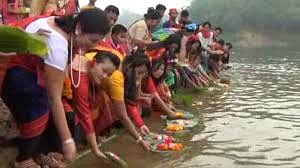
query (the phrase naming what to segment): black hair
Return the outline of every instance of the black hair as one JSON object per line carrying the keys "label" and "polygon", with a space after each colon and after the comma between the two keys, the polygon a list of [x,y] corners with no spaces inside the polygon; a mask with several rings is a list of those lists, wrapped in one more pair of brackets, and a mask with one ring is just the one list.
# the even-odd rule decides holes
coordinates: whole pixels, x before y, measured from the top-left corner
{"label": "black hair", "polygon": [[110,12],[115,13],[118,17],[120,13],[118,7],[117,7],[113,5],[110,5],[106,7],[104,11],[106,12]]}
{"label": "black hair", "polygon": [[150,8],[148,8],[148,10],[146,14],[145,13],[144,18],[148,20],[149,19],[153,20],[157,20],[161,19],[161,16],[158,10],[157,10],[152,7]]}
{"label": "black hair", "polygon": [[224,46],[225,45],[225,41],[223,39],[219,39],[217,42],[221,45]]}
{"label": "black hair", "polygon": [[114,25],[111,31],[111,35],[112,34],[127,33],[127,29],[124,25],[120,24],[115,24],[117,25]]}
{"label": "black hair", "polygon": [[162,41],[155,43],[150,44],[147,46],[147,50],[153,50],[161,48],[168,48],[169,45],[174,44],[174,43],[178,45],[180,49],[181,41],[182,37],[183,37],[182,33],[178,32],[173,34],[172,34],[167,37],[167,38]]}
{"label": "black hair", "polygon": [[[161,57],[167,62],[168,62],[173,59],[176,59],[176,54],[180,52],[181,45],[182,35],[181,33],[177,33],[170,35],[168,38],[163,41],[164,45],[166,49],[166,50],[162,55]],[[176,44],[178,46],[176,50],[169,50],[172,48],[170,48],[172,44]]]}
{"label": "black hair", "polygon": [[223,31],[221,27],[216,27],[215,30],[219,30],[222,34]]}
{"label": "black hair", "polygon": [[[199,57],[201,58],[203,49],[202,50],[202,45],[200,41],[198,40],[191,40],[187,42],[186,47],[186,51],[188,55],[189,61],[195,61],[196,58]],[[194,44],[199,44],[195,52],[194,50],[193,52],[192,48]]]}
{"label": "black hair", "polygon": [[199,44],[199,45],[196,51],[197,53],[201,53],[202,51],[202,45],[200,41],[198,40],[191,40],[186,43],[186,48],[187,52],[192,52],[192,46],[197,43]]}
{"label": "black hair", "polygon": [[55,19],[55,24],[60,28],[66,33],[75,33],[76,25],[79,24],[82,32],[85,33],[94,33],[102,35],[106,35],[110,30],[109,22],[103,10],[102,10],[98,8],[92,8],[94,9],[86,10],[82,10],[79,14],[57,17]]}
{"label": "black hair", "polygon": [[150,7],[147,9],[147,13],[149,13],[157,9],[153,8],[155,7]]}
{"label": "black hair", "polygon": [[224,45],[230,46],[229,47],[231,50],[233,47],[232,43],[228,42]]}
{"label": "black hair", "polygon": [[[153,80],[156,86],[157,85],[161,83],[166,79],[167,75],[167,64],[166,60],[162,59],[163,58],[159,58],[157,59],[153,59],[152,62],[152,71],[151,75]],[[161,77],[158,78],[158,79],[153,76],[153,72],[158,70],[162,65],[166,66],[164,67],[164,71]]]}
{"label": "black hair", "polygon": [[[162,54],[162,58],[166,61],[176,57],[176,53],[179,53],[181,46],[181,41],[183,36],[182,33],[178,32],[179,33],[172,34],[168,36],[165,40],[155,43],[153,43],[147,46],[147,50],[152,51],[152,50],[156,50],[162,48],[166,48],[167,50]],[[168,52],[169,46],[173,44],[177,44],[178,46],[177,50],[172,53]]]}
{"label": "black hair", "polygon": [[158,4],[155,9],[159,11],[165,11],[166,10],[166,6],[162,4]]}
{"label": "black hair", "polygon": [[120,65],[120,61],[119,57],[112,53],[113,52],[105,51],[99,51],[95,56],[96,63],[102,63],[106,60],[110,60],[117,69]]}
{"label": "black hair", "polygon": [[203,23],[202,26],[203,28],[206,24],[207,25],[211,28],[211,23],[208,21],[207,21]]}
{"label": "black hair", "polygon": [[145,53],[138,51],[137,51],[132,54],[126,57],[123,62],[123,73],[125,77],[125,82],[124,86],[125,96],[126,100],[133,101],[135,101],[137,97],[138,91],[138,87],[136,83],[136,79],[135,68],[144,65],[147,67],[148,74],[152,73],[151,72],[151,65],[150,61],[148,57]]}
{"label": "black hair", "polygon": [[173,34],[172,34],[167,38],[163,41],[164,45],[167,47],[172,44],[176,44],[178,45],[178,49],[174,52],[177,53],[178,53],[181,47],[181,43],[183,35],[180,33],[175,33]]}
{"label": "black hair", "polygon": [[189,15],[190,15],[188,10],[184,9],[186,10],[182,10],[181,13],[181,17],[189,17]]}

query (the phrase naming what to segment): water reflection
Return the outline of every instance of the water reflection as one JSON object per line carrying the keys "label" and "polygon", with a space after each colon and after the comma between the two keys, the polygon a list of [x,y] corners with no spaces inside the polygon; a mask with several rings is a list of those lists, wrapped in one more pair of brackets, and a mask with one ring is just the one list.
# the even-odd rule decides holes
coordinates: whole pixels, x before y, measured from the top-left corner
{"label": "water reflection", "polygon": [[[117,140],[107,147],[121,155],[129,162],[130,167],[157,168],[236,168],[293,168],[300,167],[300,80],[299,76],[300,68],[300,60],[297,55],[297,51],[285,51],[281,49],[243,50],[237,52],[233,59],[233,67],[228,73],[231,77],[231,86],[227,91],[214,94],[200,96],[204,106],[202,106],[199,113],[199,117],[203,122],[203,126],[196,130],[191,134],[180,138],[186,142],[187,148],[183,152],[175,154],[149,154],[143,155],[143,151],[129,141],[128,135],[123,135]],[[97,163],[84,161],[79,165],[87,167],[102,167]],[[158,131],[161,128],[156,127],[162,123],[151,121],[153,129]],[[125,146],[129,148],[125,152],[119,149]]]}
{"label": "water reflection", "polygon": [[[270,56],[265,50],[263,53],[252,51],[249,52],[243,51],[242,58],[236,60],[230,73],[232,73],[232,79],[231,89],[221,97],[219,99],[209,100],[203,108],[205,123],[205,130],[192,137],[192,141],[206,141],[198,156],[190,157],[192,158],[176,167],[228,168],[239,167],[251,168],[270,167],[292,167],[290,168],[300,167],[300,111],[300,80],[299,75],[300,59],[293,59],[294,56],[292,52],[281,59],[282,51],[278,53],[274,52]],[[217,108],[211,105],[217,103]]]}

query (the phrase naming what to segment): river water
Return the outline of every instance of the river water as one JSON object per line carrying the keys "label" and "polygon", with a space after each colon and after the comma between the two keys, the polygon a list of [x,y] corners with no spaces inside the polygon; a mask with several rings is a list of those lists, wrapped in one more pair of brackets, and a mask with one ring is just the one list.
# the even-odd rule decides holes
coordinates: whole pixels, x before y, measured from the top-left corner
{"label": "river water", "polygon": [[[300,70],[300,50],[274,49],[239,49],[231,58],[233,68],[226,73],[230,75],[231,83],[229,89],[219,92],[197,95],[203,103],[200,109],[197,109],[196,115],[201,122],[200,126],[193,130],[193,132],[177,137],[185,146],[185,150],[181,152],[168,154],[146,153],[137,145],[132,141],[130,136],[123,134],[109,143],[104,145],[103,149],[112,151],[118,154],[128,162],[130,168],[300,168],[300,80],[299,76]],[[89,155],[76,162],[75,167],[106,167],[100,162],[91,155]],[[163,122],[151,119],[147,121],[152,130],[157,132],[162,129]]]}

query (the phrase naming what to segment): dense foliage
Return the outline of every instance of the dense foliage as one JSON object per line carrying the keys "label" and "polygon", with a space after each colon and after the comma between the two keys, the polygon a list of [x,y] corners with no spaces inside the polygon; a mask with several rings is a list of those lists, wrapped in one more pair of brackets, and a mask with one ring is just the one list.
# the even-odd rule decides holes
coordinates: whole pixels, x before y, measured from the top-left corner
{"label": "dense foliage", "polygon": [[237,31],[243,29],[253,29],[266,30],[270,29],[282,31],[293,31],[300,30],[300,0],[193,0],[191,4],[190,9],[191,15],[193,20],[201,23],[207,20],[211,21],[215,25],[221,25],[228,31]]}

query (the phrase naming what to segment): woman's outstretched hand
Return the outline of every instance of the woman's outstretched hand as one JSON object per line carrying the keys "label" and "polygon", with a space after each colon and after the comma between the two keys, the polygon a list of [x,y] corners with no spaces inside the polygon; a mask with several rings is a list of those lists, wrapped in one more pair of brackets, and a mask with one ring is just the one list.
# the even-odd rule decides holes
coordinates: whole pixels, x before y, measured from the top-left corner
{"label": "woman's outstretched hand", "polygon": [[147,126],[145,125],[144,125],[140,127],[140,130],[141,132],[144,136],[149,134],[150,132]]}
{"label": "woman's outstretched hand", "polygon": [[150,145],[147,141],[143,140],[142,140],[139,142],[141,146],[142,146],[145,151],[150,151],[151,150]]}
{"label": "woman's outstretched hand", "polygon": [[76,158],[77,150],[76,152],[76,147],[75,143],[73,139],[70,139],[69,142],[64,142],[63,145],[63,150],[64,158],[69,161],[74,161]]}

